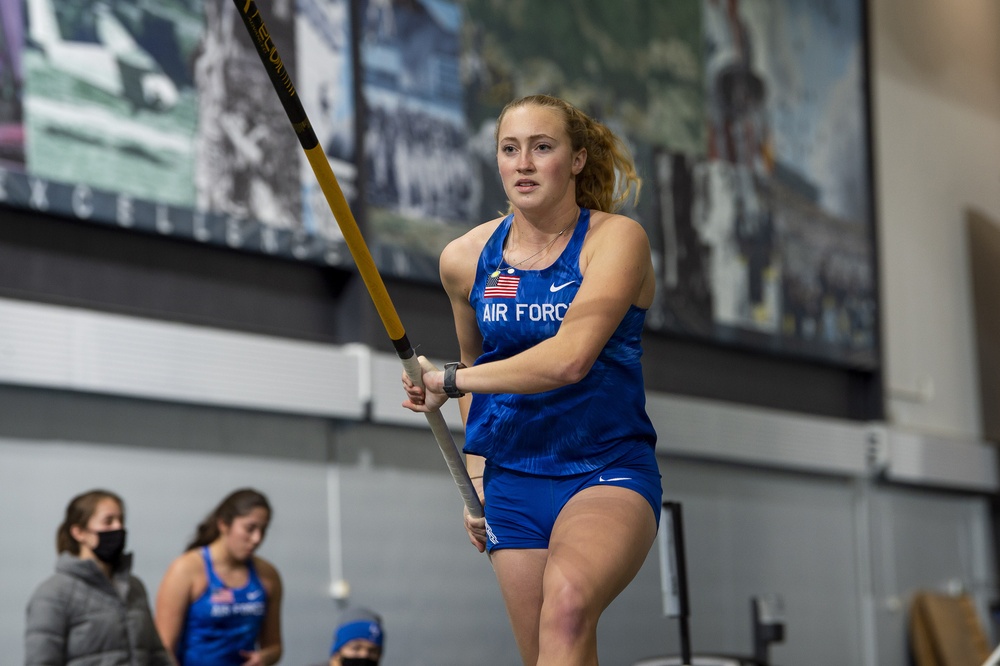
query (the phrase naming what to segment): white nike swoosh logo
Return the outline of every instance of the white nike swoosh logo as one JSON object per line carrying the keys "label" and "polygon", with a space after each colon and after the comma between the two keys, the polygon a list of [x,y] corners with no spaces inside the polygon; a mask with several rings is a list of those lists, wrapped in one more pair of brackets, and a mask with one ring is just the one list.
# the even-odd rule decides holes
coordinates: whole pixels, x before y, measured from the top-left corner
{"label": "white nike swoosh logo", "polygon": [[257,591],[251,592],[247,594],[247,598],[249,601],[253,601],[260,597],[262,593],[263,592],[259,590]]}
{"label": "white nike swoosh logo", "polygon": [[558,286],[554,284],[550,285],[550,292],[554,293],[559,291],[575,283],[577,280],[573,280]]}
{"label": "white nike swoosh logo", "polygon": [[618,481],[631,480],[631,477],[616,477],[605,479],[603,476],[599,476],[599,481],[603,483],[604,482],[613,482]]}

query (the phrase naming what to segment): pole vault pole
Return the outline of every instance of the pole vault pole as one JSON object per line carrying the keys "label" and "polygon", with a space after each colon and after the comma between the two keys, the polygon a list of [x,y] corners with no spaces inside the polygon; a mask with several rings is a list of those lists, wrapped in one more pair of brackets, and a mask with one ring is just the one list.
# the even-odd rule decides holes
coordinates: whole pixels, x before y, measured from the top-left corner
{"label": "pole vault pole", "polygon": [[[233,0],[246,27],[317,179],[386,330],[409,378],[418,386],[423,382],[419,363],[365,241],[300,101],[290,76],[285,67],[255,2],[251,0]],[[483,517],[483,509],[462,458],[442,414],[438,410],[426,413],[427,420],[470,514],[476,517]]]}

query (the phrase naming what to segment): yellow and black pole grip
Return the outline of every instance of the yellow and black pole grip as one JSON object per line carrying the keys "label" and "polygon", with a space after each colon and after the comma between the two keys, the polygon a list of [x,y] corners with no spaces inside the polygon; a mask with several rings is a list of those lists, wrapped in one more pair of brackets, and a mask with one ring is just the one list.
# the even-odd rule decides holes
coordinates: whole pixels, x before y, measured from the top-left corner
{"label": "yellow and black pole grip", "polygon": [[[255,3],[251,0],[234,0],[268,75],[311,166],[323,193],[343,235],[350,252],[407,375],[416,385],[422,385],[422,375],[419,363],[361,232],[305,112],[290,76],[283,63],[277,48]],[[462,458],[443,416],[440,411],[426,412],[426,418],[469,512],[473,517],[483,517],[483,509]]]}

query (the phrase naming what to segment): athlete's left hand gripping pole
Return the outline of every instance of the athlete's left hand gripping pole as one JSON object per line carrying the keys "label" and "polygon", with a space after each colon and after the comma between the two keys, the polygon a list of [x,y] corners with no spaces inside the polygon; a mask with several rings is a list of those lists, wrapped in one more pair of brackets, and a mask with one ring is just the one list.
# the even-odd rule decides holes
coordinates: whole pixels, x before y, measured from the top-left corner
{"label": "athlete's left hand gripping pole", "polygon": [[[322,190],[333,213],[380,317],[409,378],[418,386],[423,382],[419,363],[360,230],[298,97],[294,86],[254,0],[233,0],[249,33]],[[470,514],[475,517],[483,517],[483,509],[457,446],[440,411],[426,412],[427,420]]]}

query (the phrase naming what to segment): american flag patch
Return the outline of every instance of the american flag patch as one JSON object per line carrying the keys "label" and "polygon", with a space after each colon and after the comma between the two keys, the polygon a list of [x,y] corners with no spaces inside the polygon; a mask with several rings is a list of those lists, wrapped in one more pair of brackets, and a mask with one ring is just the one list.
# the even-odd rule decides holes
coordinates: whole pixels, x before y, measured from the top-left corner
{"label": "american flag patch", "polygon": [[210,595],[210,603],[215,604],[231,604],[235,602],[235,596],[233,590],[229,588],[215,588]]}
{"label": "american flag patch", "polygon": [[517,290],[520,277],[508,274],[499,274],[497,275],[491,275],[488,279],[485,286],[484,293],[484,298],[515,298],[517,295]]}

